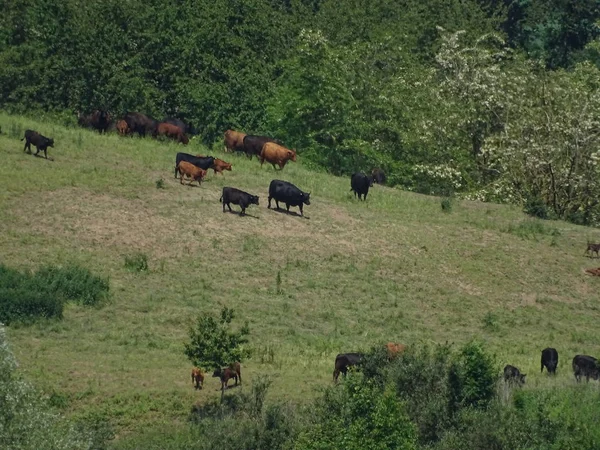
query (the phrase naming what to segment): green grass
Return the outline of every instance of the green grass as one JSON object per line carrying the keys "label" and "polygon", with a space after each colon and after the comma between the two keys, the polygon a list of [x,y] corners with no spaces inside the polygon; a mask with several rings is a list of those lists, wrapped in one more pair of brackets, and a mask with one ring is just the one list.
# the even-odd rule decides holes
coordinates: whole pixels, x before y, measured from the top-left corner
{"label": "green grass", "polygon": [[[183,426],[193,404],[219,395],[217,381],[207,377],[205,391],[194,391],[190,377],[191,366],[182,352],[189,328],[199,312],[235,308],[237,318],[249,322],[254,357],[242,364],[244,386],[263,372],[273,377],[270,399],[302,400],[315,395],[317,388],[331,382],[334,356],[339,352],[365,349],[378,342],[465,342],[475,337],[486,343],[502,364],[511,363],[528,373],[527,387],[574,384],[569,362],[576,353],[600,355],[598,332],[600,280],[584,274],[584,269],[600,264],[582,256],[588,238],[600,241],[600,231],[561,222],[540,221],[526,217],[517,207],[452,200],[450,215],[440,207],[441,199],[375,185],[366,202],[355,201],[349,190],[349,179],[307,170],[300,158],[280,172],[247,158],[201,147],[196,139],[186,147],[172,143],[99,135],[89,131],[0,113],[0,213],[0,262],[22,270],[51,265],[77,264],[110,279],[111,303],[98,310],[68,303],[62,319],[9,328],[9,338],[26,377],[55,398],[65,413],[77,417],[108,417],[121,436],[154,427]],[[209,153],[233,163],[233,171],[216,176],[211,172],[201,187],[182,186],[173,177],[175,153],[182,150],[192,153]],[[269,180],[274,178],[289,180],[311,194],[311,205],[305,208],[306,219],[266,209]],[[247,209],[252,218],[222,212],[219,198],[223,186],[234,186],[260,196],[260,206]],[[48,161],[25,154],[20,137],[28,127],[56,140]],[[561,360],[556,380],[539,375],[539,351],[548,345],[558,348]],[[140,260],[127,263],[135,255],[143,255],[146,269],[140,270]]]}

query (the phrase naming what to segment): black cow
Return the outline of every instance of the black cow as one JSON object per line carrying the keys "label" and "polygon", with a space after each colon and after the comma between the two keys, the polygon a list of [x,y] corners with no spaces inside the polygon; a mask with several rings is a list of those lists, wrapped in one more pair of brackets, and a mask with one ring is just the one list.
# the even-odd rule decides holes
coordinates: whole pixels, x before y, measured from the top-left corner
{"label": "black cow", "polygon": [[386,176],[384,171],[382,169],[378,168],[374,168],[371,173],[374,182],[378,183],[379,184],[385,184],[386,180]]}
{"label": "black cow", "polygon": [[109,112],[104,110],[97,110],[92,113],[88,115],[84,115],[78,112],[78,121],[79,125],[99,131],[100,133],[107,132],[111,124],[111,117]]}
{"label": "black cow", "polygon": [[245,215],[245,211],[248,206],[252,204],[259,205],[259,197],[240,190],[235,188],[229,187],[224,187],[222,193],[220,200],[223,204],[223,211],[224,213],[226,204],[230,212],[232,211],[231,208],[230,203],[236,204],[241,206],[241,211],[240,215]]}
{"label": "black cow", "polygon": [[600,376],[600,370],[597,363],[597,359],[591,356],[585,355],[576,355],[573,359],[572,365],[575,377],[577,382],[580,382],[582,376],[586,376],[586,381],[589,381],[590,377],[597,381]]}
{"label": "black cow", "polygon": [[166,123],[174,125],[179,127],[184,133],[189,134],[194,134],[193,131],[195,131],[192,126],[189,125],[180,119],[172,117],[166,117],[162,122],[162,123]]}
{"label": "black cow", "polygon": [[294,185],[288,182],[280,180],[272,180],[269,187],[268,208],[271,209],[271,200],[275,198],[277,209],[279,209],[279,201],[285,202],[288,213],[290,206],[298,206],[303,217],[303,204],[310,205],[310,193],[306,193],[302,191]]}
{"label": "black cow", "polygon": [[349,353],[339,354],[336,356],[333,374],[333,381],[336,383],[341,372],[345,378],[349,367],[359,365],[362,361],[364,357],[364,353],[358,353]]}
{"label": "black cow", "polygon": [[26,130],[24,137],[21,141],[25,140],[24,152],[31,154],[31,143],[35,146],[37,151],[34,156],[38,156],[38,154],[42,149],[47,160],[47,147],[54,147],[54,141],[52,138],[48,138],[33,130]]}
{"label": "black cow", "polygon": [[279,145],[282,145],[281,141],[271,138],[264,136],[250,135],[246,135],[243,140],[243,148],[235,150],[239,151],[243,150],[250,159],[253,155],[260,156],[263,147],[265,143],[269,142],[273,142]]}
{"label": "black cow", "polygon": [[128,113],[124,116],[123,120],[125,120],[131,133],[138,133],[139,137],[144,137],[148,134],[154,136],[156,132],[159,122],[152,118],[143,114],[134,112],[132,113]]}
{"label": "black cow", "polygon": [[175,174],[175,178],[177,178],[177,174],[178,172],[177,167],[181,161],[186,161],[202,169],[207,170],[214,165],[214,157],[210,156],[204,157],[199,157],[185,153],[179,152],[176,156]]}
{"label": "black cow", "polygon": [[373,186],[373,178],[368,176],[363,172],[356,172],[351,177],[351,190],[354,191],[355,198],[358,194],[359,201],[361,198],[361,194],[363,197],[365,201],[369,190],[369,187]]}
{"label": "black cow", "polygon": [[542,373],[545,366],[548,373],[551,374],[555,374],[559,359],[558,358],[558,353],[556,349],[552,348],[545,348],[541,354],[541,371]]}
{"label": "black cow", "polygon": [[504,368],[504,378],[505,382],[510,382],[508,383],[513,384],[521,385],[525,384],[525,380],[526,374],[521,374],[518,368],[514,366],[510,365],[506,365]]}

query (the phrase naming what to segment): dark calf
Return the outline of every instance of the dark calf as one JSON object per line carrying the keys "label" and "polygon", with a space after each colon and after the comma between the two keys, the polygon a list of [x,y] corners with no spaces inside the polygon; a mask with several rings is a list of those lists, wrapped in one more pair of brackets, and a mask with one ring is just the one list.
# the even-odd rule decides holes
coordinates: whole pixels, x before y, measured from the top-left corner
{"label": "dark calf", "polygon": [[237,387],[239,378],[240,385],[242,382],[240,362],[237,362],[226,368],[218,369],[214,370],[212,377],[219,377],[221,382],[221,390],[227,389],[229,380],[233,378]]}
{"label": "dark calf", "polygon": [[558,363],[558,353],[556,349],[552,348],[545,348],[541,354],[541,371],[542,373],[545,366],[548,373],[551,374],[555,374]]}
{"label": "dark calf", "polygon": [[510,365],[506,365],[504,368],[504,380],[510,384],[516,384],[520,386],[525,384],[525,380],[526,374],[521,374],[518,368],[514,366]]}
{"label": "dark calf", "polygon": [[364,353],[354,353],[337,354],[335,361],[333,375],[333,381],[336,383],[341,372],[345,378],[349,367],[355,366],[359,365],[364,357]]}
{"label": "dark calf", "polygon": [[363,197],[365,201],[369,190],[369,187],[373,186],[373,178],[368,176],[363,172],[356,172],[351,177],[351,190],[354,191],[355,198],[358,194],[359,201],[361,198],[361,194]]}
{"label": "dark calf", "polygon": [[232,211],[230,204],[231,203],[239,205],[241,207],[241,211],[240,215],[245,215],[245,211],[248,206],[252,204],[259,205],[259,197],[240,190],[235,188],[229,187],[224,187],[222,193],[220,200],[223,204],[223,211],[224,213],[226,204],[230,212]]}
{"label": "dark calf", "polygon": [[38,156],[38,154],[42,149],[47,160],[47,147],[53,147],[54,143],[54,140],[50,138],[47,138],[35,131],[31,130],[26,130],[24,137],[21,141],[26,140],[24,150],[30,154],[31,154],[31,144],[35,145],[37,152],[36,150],[35,156]]}
{"label": "dark calf", "polygon": [[600,248],[600,244],[588,243],[586,251],[584,252],[584,256],[589,254],[590,258],[594,257],[593,256],[593,253],[596,253],[596,257],[599,257]]}
{"label": "dark calf", "polygon": [[380,184],[385,184],[386,180],[386,176],[384,171],[382,169],[378,168],[374,168],[371,173],[374,182]]}
{"label": "dark calf", "polygon": [[591,356],[587,355],[576,355],[573,359],[572,364],[574,375],[577,382],[580,382],[582,376],[586,376],[585,377],[588,382],[590,377],[597,381],[600,376],[600,372],[599,368],[597,364],[597,359]]}

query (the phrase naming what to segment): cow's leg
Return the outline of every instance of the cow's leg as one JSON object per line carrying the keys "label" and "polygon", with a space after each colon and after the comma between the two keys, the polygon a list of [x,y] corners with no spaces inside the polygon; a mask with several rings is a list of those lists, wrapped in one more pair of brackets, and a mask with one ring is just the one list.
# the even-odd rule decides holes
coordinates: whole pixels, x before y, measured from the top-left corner
{"label": "cow's leg", "polygon": [[286,211],[289,213],[290,204],[288,203],[286,203]]}
{"label": "cow's leg", "polygon": [[241,371],[237,373],[239,379],[239,383],[242,384],[242,382]]}
{"label": "cow's leg", "polygon": [[184,176],[183,172],[180,172],[180,183],[181,185],[185,184],[183,182]]}
{"label": "cow's leg", "polygon": [[275,199],[276,205],[276,207],[279,211],[280,207],[277,199]]}
{"label": "cow's leg", "polygon": [[47,147],[44,147],[44,153],[46,160],[47,158]]}
{"label": "cow's leg", "polygon": [[303,205],[304,204],[300,203],[299,207],[301,215],[302,217],[303,215]]}
{"label": "cow's leg", "polygon": [[336,368],[335,370],[334,368],[333,375],[333,381],[336,382],[338,381],[338,379],[340,371]]}
{"label": "cow's leg", "polygon": [[228,201],[227,206],[230,212],[232,212],[232,210],[229,202]]}
{"label": "cow's leg", "polygon": [[24,152],[31,154],[31,149],[30,142],[27,138],[25,144],[24,148]]}
{"label": "cow's leg", "polygon": [[175,178],[177,178],[178,170],[176,165],[175,168]]}
{"label": "cow's leg", "polygon": [[223,201],[222,207],[223,213],[227,212],[225,210],[226,203],[227,202]]}
{"label": "cow's leg", "polygon": [[240,204],[240,205],[242,209],[241,210],[240,216],[241,214],[241,216],[245,215],[246,205],[243,203]]}
{"label": "cow's leg", "polygon": [[36,146],[36,154],[35,152],[34,156],[38,156],[38,154],[40,150],[40,148]]}
{"label": "cow's leg", "polygon": [[272,208],[271,207],[271,202],[272,198],[270,195],[268,198],[268,209]]}

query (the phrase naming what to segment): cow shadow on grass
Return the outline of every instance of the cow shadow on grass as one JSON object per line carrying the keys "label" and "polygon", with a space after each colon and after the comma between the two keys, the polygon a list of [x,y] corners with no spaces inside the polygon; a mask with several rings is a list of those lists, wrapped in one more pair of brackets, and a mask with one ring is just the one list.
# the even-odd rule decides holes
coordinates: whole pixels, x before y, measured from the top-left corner
{"label": "cow shadow on grass", "polygon": [[286,209],[278,208],[270,208],[271,211],[280,213],[305,219],[310,220],[310,217],[306,216],[307,215],[302,216],[299,212],[293,211],[287,211]]}
{"label": "cow shadow on grass", "polygon": [[223,212],[231,214],[236,215],[239,217],[249,217],[255,219],[259,219],[259,217],[257,216],[252,215],[248,213],[247,213],[243,215],[242,216],[241,211],[237,211],[233,210],[232,211],[226,210]]}

